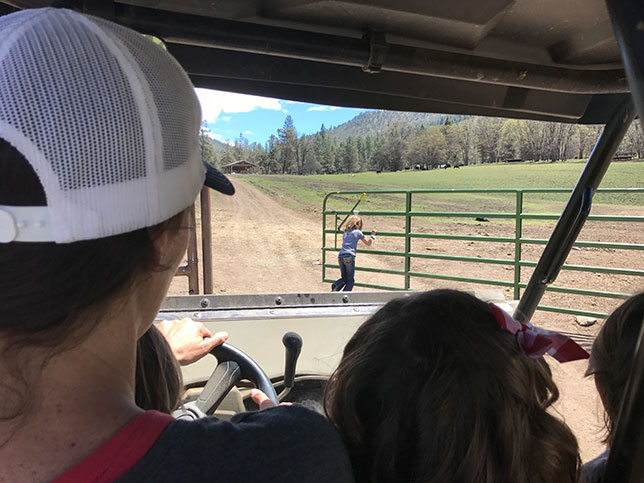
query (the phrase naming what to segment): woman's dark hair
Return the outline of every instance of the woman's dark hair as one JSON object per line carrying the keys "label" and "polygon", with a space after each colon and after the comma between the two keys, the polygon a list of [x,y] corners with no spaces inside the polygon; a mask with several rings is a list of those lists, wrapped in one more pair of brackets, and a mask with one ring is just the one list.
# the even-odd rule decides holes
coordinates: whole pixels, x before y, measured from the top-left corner
{"label": "woman's dark hair", "polygon": [[615,424],[618,416],[621,402],[632,367],[636,346],[644,320],[644,292],[631,297],[611,313],[604,323],[593,344],[588,369],[586,374],[595,376],[606,414],[605,421],[607,432],[606,442],[610,445],[613,441]]}
{"label": "woman's dark hair", "polygon": [[[96,321],[86,317],[81,321],[77,316],[86,308],[109,299],[133,281],[135,272],[145,267],[154,268],[152,241],[146,229],[140,229],[132,232],[100,239],[65,244],[24,242],[0,243],[0,336],[6,343],[0,356],[11,363],[9,352],[31,347],[51,348],[50,355],[78,343],[92,331]],[[4,140],[0,140],[0,205],[17,206],[46,206],[46,197],[39,179],[31,166],[17,150]],[[0,413],[0,418],[11,417]]]}
{"label": "woman's dark hair", "polygon": [[514,336],[500,327],[487,304],[466,293],[450,290],[435,290],[390,301],[361,326],[346,346],[339,366],[328,382],[325,397],[326,412],[343,437],[349,451],[357,482],[381,483],[388,482],[577,482],[580,474],[580,461],[575,437],[568,427],[546,411],[559,396],[546,362],[530,359],[521,351]]}
{"label": "woman's dark hair", "polygon": [[183,385],[180,367],[178,362],[165,338],[153,324],[137,342],[136,374],[135,383],[135,403],[144,410],[157,410],[168,414],[175,410],[180,404]]}

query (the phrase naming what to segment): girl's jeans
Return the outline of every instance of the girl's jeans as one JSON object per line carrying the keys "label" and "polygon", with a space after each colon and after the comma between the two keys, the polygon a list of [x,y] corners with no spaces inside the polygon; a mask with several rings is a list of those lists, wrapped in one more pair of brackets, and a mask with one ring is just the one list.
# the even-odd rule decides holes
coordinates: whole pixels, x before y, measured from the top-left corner
{"label": "girl's jeans", "polygon": [[334,282],[333,285],[336,291],[341,291],[343,286],[345,291],[352,291],[354,285],[355,267],[355,256],[339,256],[338,261],[340,268],[341,278]]}

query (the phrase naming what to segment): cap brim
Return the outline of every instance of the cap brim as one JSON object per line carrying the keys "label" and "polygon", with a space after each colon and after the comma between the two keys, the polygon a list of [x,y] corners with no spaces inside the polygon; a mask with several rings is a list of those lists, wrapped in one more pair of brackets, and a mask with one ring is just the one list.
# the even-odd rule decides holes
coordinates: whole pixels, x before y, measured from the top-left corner
{"label": "cap brim", "polygon": [[231,182],[216,168],[210,164],[203,161],[206,168],[206,176],[205,180],[204,185],[210,188],[227,195],[232,195],[235,193],[235,189]]}

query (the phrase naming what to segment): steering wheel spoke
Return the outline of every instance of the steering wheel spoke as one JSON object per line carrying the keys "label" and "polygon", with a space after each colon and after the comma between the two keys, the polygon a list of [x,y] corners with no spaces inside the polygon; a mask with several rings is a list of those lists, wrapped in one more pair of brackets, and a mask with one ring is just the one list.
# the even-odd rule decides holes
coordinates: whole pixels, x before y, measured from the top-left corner
{"label": "steering wheel spoke", "polygon": [[213,372],[195,403],[198,409],[207,415],[211,415],[228,393],[242,377],[242,372],[238,363],[234,361],[220,361]]}
{"label": "steering wheel spoke", "polygon": [[276,392],[268,376],[255,361],[242,351],[225,343],[213,349],[210,353],[217,358],[217,365],[196,401],[186,403],[183,408],[176,411],[172,414],[177,418],[195,419],[211,415],[238,381],[242,379],[251,381],[254,385],[268,396],[275,404],[279,404]]}

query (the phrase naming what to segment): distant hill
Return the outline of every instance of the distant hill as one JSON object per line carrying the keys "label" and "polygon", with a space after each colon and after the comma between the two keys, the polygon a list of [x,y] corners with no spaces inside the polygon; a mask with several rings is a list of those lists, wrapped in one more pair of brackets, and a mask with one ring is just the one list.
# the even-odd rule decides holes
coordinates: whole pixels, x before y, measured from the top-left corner
{"label": "distant hill", "polygon": [[220,153],[224,151],[225,143],[222,142],[217,140],[218,139],[211,138],[211,143],[213,144],[215,151],[215,152]]}
{"label": "distant hill", "polygon": [[384,134],[390,124],[395,122],[408,123],[415,127],[435,125],[443,124],[448,116],[454,123],[459,122],[470,116],[420,113],[410,112],[398,112],[381,110],[361,113],[353,119],[333,128],[328,131],[331,138],[340,143],[350,137],[364,136],[369,135]]}

